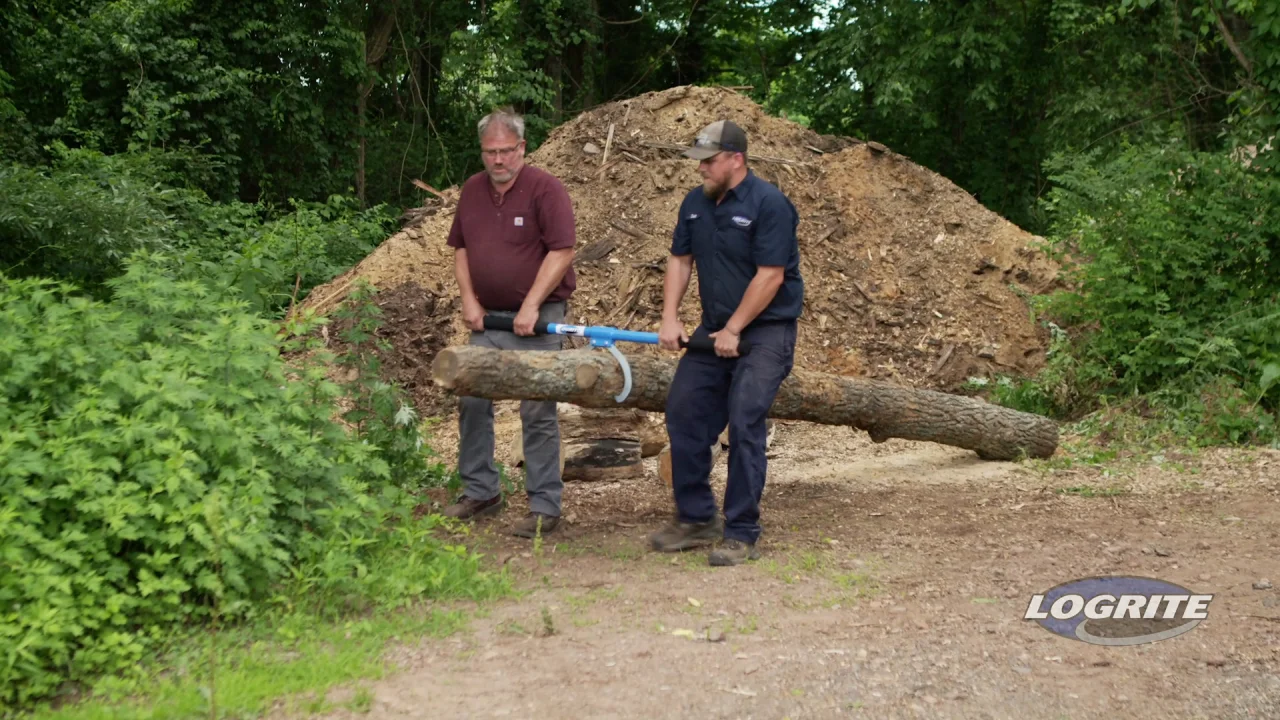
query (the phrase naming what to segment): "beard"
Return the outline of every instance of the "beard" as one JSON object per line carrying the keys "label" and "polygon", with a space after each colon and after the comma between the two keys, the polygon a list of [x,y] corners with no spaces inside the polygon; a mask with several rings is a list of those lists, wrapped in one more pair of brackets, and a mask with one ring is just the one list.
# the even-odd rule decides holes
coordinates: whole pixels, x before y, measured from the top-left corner
{"label": "beard", "polygon": [[705,196],[710,199],[718,201],[724,193],[725,189],[724,184],[707,179],[702,183],[702,189]]}

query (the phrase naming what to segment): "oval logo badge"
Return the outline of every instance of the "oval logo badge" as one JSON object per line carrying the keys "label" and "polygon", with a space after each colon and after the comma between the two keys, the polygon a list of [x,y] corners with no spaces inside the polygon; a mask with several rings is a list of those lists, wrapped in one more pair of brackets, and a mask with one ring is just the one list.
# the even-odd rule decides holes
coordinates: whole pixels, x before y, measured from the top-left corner
{"label": "oval logo badge", "polygon": [[1134,576],[1101,576],[1069,581],[1031,598],[1023,619],[1034,620],[1042,627],[1059,636],[1101,646],[1127,646],[1151,643],[1172,638],[1192,630],[1208,616],[1208,607],[1214,596],[1210,594],[1196,594],[1176,584],[1157,579]]}

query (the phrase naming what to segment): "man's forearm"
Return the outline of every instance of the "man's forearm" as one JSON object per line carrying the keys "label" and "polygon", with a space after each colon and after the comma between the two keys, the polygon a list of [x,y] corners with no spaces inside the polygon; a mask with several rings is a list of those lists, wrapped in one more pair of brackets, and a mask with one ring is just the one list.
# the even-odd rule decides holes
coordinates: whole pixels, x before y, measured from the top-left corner
{"label": "man's forearm", "polygon": [[663,319],[679,321],[679,307],[687,290],[691,275],[691,258],[687,256],[669,256],[664,282],[664,296]]}
{"label": "man's forearm", "polygon": [[769,304],[775,296],[784,279],[782,272],[763,270],[758,271],[748,287],[736,311],[726,324],[726,329],[736,334],[740,334],[744,328],[752,322]]}
{"label": "man's forearm", "polygon": [[529,307],[538,308],[559,284],[572,264],[574,257],[574,250],[570,248],[561,250],[550,251],[542,263],[533,285],[525,299],[524,304]]}
{"label": "man's forearm", "polygon": [[468,259],[465,249],[460,248],[455,251],[455,277],[459,286],[460,295],[464,302],[470,299],[476,299],[470,276]]}

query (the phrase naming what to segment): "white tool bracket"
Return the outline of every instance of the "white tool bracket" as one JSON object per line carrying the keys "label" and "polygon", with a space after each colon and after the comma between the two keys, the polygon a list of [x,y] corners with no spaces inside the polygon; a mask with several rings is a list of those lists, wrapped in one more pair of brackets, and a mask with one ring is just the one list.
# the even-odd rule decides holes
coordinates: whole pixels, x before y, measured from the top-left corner
{"label": "white tool bracket", "polygon": [[590,343],[592,347],[602,347],[607,349],[614,357],[618,362],[623,372],[624,380],[624,386],[620,394],[615,396],[616,402],[621,403],[629,396],[632,386],[632,378],[629,364],[626,358],[616,346],[612,339],[598,338],[590,338]]}

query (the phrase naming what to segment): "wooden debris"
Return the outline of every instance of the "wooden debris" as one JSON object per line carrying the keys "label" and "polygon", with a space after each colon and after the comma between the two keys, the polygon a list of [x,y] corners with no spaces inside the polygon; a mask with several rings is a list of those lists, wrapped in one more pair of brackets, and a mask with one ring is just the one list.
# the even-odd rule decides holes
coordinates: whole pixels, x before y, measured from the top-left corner
{"label": "wooden debris", "polygon": [[951,357],[956,347],[955,343],[948,343],[944,348],[940,358],[932,367],[930,371],[930,375],[935,375],[944,367]]}
{"label": "wooden debris", "polygon": [[638,239],[641,239],[645,237],[644,233],[614,218],[609,218],[609,225],[626,234]]}
{"label": "wooden debris", "polygon": [[669,91],[657,96],[648,102],[645,108],[651,112],[662,109],[671,104],[684,98],[688,95],[689,87],[683,86]]}
{"label": "wooden debris", "polygon": [[419,179],[416,178],[411,181],[414,186],[431,193],[444,200],[448,200],[445,195],[431,186]]}
{"label": "wooden debris", "polygon": [[614,135],[615,127],[612,122],[609,127],[604,151],[601,163],[601,172],[607,166],[609,154],[612,144]]}
{"label": "wooden debris", "polygon": [[[811,167],[812,163],[751,153],[750,156],[751,161],[757,161],[776,164],[806,167]],[[681,153],[688,149],[688,146],[652,141],[643,141],[639,144],[645,147],[676,153]]]}
{"label": "wooden debris", "polygon": [[604,258],[612,252],[616,247],[616,242],[611,238],[604,238],[593,243],[587,247],[580,253],[575,254],[575,263],[588,263],[595,262]]}

